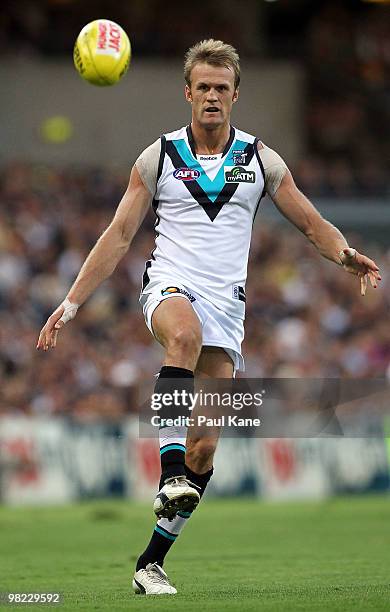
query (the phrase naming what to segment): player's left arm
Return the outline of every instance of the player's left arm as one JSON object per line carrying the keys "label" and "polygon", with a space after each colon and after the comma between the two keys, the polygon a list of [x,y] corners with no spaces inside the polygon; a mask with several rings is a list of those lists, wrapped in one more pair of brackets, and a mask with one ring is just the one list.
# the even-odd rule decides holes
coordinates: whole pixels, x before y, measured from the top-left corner
{"label": "player's left arm", "polygon": [[[356,275],[360,278],[361,294],[364,295],[366,291],[368,278],[373,288],[377,288],[377,282],[381,279],[378,267],[374,261],[349,246],[345,238],[337,228],[321,216],[319,212],[310,201],[297,187],[290,172],[280,157],[280,162],[268,165],[268,176],[266,167],[266,189],[268,180],[269,189],[267,190],[273,201],[281,213],[303,233],[318,250],[322,256],[342,266],[348,272]],[[264,155],[265,151],[258,151]]]}

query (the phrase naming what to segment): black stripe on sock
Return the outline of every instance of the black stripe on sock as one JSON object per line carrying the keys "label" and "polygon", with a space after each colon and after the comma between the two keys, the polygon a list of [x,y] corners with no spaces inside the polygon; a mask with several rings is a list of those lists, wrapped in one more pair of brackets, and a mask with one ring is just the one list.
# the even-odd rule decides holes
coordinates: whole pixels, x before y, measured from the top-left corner
{"label": "black stripe on sock", "polygon": [[159,374],[159,378],[194,378],[194,374],[193,371],[184,368],[173,366],[162,366]]}

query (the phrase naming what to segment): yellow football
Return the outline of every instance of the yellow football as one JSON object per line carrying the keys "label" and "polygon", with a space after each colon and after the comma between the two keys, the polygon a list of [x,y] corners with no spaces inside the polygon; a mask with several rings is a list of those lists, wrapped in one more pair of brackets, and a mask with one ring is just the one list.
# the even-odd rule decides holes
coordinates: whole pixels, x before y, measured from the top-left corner
{"label": "yellow football", "polygon": [[108,86],[117,83],[127,71],[131,57],[131,47],[129,39],[125,31],[115,22],[105,19],[98,19],[84,26],[77,38],[74,48],[73,58],[75,66],[81,77],[90,83],[100,86]]}

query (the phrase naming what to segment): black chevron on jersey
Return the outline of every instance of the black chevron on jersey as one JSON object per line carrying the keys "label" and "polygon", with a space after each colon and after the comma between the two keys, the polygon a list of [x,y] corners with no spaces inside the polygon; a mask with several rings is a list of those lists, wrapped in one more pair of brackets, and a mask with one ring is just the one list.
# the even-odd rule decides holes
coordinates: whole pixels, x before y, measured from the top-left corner
{"label": "black chevron on jersey", "polygon": [[[239,185],[238,183],[225,183],[225,184],[215,201],[211,201],[207,194],[196,180],[185,181],[184,184],[193,197],[205,211],[211,221],[214,221],[221,210],[224,204],[228,203],[237,189]],[[166,141],[166,153],[170,158],[175,169],[186,167],[186,164],[178,152],[172,141]],[[249,142],[244,151],[247,156],[247,163],[249,163],[254,154],[254,144]]]}

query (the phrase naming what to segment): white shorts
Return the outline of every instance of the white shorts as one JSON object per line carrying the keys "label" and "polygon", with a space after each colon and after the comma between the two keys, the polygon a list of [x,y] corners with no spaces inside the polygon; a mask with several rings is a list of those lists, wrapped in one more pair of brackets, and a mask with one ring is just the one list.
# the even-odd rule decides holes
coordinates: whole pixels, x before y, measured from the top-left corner
{"label": "white shorts", "polygon": [[186,286],[176,282],[159,280],[149,282],[139,300],[142,306],[146,324],[150,332],[154,335],[151,322],[153,313],[157,306],[163,301],[172,297],[181,297],[188,300],[192,305],[200,321],[202,328],[202,345],[219,347],[223,348],[233,361],[235,371],[244,371],[245,367],[244,360],[241,354],[241,346],[244,336],[244,329],[243,320],[229,315],[215,306],[215,305]]}

